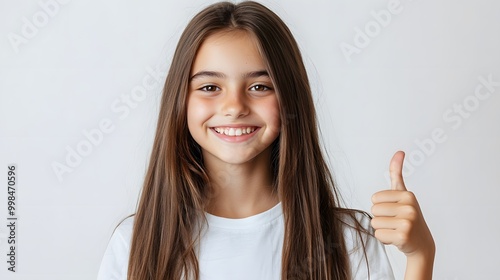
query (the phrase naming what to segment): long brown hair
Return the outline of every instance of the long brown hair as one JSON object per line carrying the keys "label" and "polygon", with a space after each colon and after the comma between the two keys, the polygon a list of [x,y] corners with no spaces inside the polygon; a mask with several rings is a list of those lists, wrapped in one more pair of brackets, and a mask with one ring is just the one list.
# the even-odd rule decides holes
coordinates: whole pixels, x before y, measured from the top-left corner
{"label": "long brown hair", "polygon": [[172,279],[199,279],[198,261],[194,249],[200,233],[194,231],[200,228],[198,222],[211,195],[209,178],[204,168],[200,147],[192,138],[187,127],[186,104],[190,71],[198,49],[206,37],[223,30],[244,30],[255,35],[258,41],[260,51],[274,85],[280,108],[281,128],[280,135],[272,145],[271,169],[274,176],[274,189],[281,199],[284,218],[285,233],[282,256],[282,279],[340,280],[350,278],[349,261],[343,235],[346,214],[353,217],[354,211],[341,208],[341,202],[319,144],[316,115],[307,75],[298,46],[289,29],[277,15],[262,5],[251,1],[247,1],[237,4],[222,2],[211,5],[200,12],[190,21],[181,36],[173,57],[164,87],[156,133],[150,160],[135,218],[128,269],[128,279],[138,280],[149,279],[153,280]]}

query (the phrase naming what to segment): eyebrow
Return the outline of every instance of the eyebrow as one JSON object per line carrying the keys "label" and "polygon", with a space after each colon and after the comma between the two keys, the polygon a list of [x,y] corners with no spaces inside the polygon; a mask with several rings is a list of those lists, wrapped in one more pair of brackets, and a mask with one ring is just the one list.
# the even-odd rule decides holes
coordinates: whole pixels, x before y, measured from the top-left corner
{"label": "eyebrow", "polygon": [[[212,71],[201,71],[197,73],[190,77],[189,81],[191,81],[198,78],[205,77],[209,77],[220,78],[222,79],[227,77],[224,73]],[[260,70],[258,71],[254,71],[246,73],[241,76],[244,78],[255,78],[264,76],[269,77],[268,71],[264,70]]]}

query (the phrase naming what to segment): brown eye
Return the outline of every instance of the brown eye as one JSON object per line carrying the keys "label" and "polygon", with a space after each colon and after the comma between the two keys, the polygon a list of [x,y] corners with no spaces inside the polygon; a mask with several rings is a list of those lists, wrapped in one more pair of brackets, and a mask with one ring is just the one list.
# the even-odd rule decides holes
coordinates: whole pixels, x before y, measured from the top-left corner
{"label": "brown eye", "polygon": [[202,87],[199,89],[202,91],[215,91],[219,89],[217,86],[211,85],[207,85]]}
{"label": "brown eye", "polygon": [[262,85],[256,85],[254,86],[253,86],[249,89],[256,91],[263,91],[270,90],[270,88],[266,86]]}

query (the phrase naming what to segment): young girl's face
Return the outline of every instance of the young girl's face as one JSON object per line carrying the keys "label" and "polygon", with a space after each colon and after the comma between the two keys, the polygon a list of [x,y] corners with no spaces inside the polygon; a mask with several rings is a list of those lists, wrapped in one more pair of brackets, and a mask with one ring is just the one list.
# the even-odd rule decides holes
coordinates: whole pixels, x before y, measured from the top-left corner
{"label": "young girl's face", "polygon": [[187,105],[187,118],[189,131],[194,139],[202,148],[205,163],[221,163],[242,164],[258,158],[269,157],[270,145],[279,135],[280,125],[278,101],[275,93],[273,84],[266,70],[265,63],[258,50],[256,40],[253,35],[247,32],[239,31],[223,31],[213,34],[207,38],[200,47],[195,58],[190,74],[189,91]]}

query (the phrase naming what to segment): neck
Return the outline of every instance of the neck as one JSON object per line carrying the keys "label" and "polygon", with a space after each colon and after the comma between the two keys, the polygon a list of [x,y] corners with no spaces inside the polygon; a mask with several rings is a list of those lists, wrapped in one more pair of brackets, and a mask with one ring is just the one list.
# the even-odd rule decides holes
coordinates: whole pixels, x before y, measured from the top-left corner
{"label": "neck", "polygon": [[244,163],[232,164],[214,160],[211,155],[204,155],[205,160],[205,164],[211,184],[212,190],[206,212],[218,216],[228,218],[245,218],[265,211],[276,205],[279,201],[278,195],[272,191],[272,177],[270,161],[270,149],[267,149],[253,159]]}

